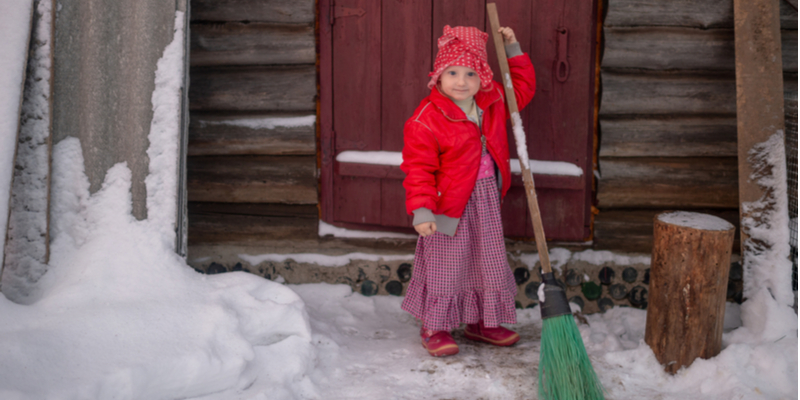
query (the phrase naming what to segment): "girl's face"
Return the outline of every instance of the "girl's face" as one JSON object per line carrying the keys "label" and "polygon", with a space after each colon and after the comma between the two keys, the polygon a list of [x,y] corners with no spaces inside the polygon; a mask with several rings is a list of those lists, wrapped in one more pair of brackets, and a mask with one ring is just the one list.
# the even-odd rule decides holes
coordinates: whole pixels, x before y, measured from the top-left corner
{"label": "girl's face", "polygon": [[440,76],[439,85],[442,92],[446,95],[455,100],[465,100],[470,98],[478,92],[481,86],[481,81],[476,71],[470,68],[462,66],[449,66]]}

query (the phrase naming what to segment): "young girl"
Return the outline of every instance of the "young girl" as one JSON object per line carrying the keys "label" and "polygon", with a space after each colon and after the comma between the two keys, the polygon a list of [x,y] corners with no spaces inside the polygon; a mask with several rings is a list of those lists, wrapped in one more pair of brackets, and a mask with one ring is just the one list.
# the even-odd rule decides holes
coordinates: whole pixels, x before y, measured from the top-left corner
{"label": "young girl", "polygon": [[[407,212],[414,215],[413,225],[420,235],[416,250],[414,271],[402,308],[422,321],[421,336],[423,345],[433,357],[458,354],[458,347],[449,332],[463,323],[467,324],[464,333],[467,338],[500,346],[509,346],[519,341],[519,335],[499,325],[503,323],[516,323],[515,302],[516,284],[507,262],[500,211],[500,199],[507,193],[511,182],[506,122],[508,116],[502,85],[492,81],[492,72],[487,62],[486,43],[489,35],[475,28],[445,26],[443,35],[438,41],[438,52],[428,85],[432,93],[423,100],[405,125],[402,169],[405,173],[406,204]],[[504,38],[516,100],[520,108],[529,103],[535,92],[534,69],[528,56],[523,54],[512,30],[506,27],[498,29]]]}

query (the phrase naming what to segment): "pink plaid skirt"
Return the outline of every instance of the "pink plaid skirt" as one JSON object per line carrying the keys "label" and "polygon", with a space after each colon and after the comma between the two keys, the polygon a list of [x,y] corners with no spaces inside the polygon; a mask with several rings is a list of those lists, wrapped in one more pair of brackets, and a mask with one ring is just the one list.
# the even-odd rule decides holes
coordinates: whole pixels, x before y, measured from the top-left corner
{"label": "pink plaid skirt", "polygon": [[452,237],[437,232],[427,237],[420,237],[417,242],[413,273],[402,308],[422,321],[426,329],[447,331],[457,328],[461,323],[474,324],[482,320],[487,327],[496,327],[501,323],[516,323],[515,298],[517,290],[515,280],[508,264],[501,220],[499,196],[494,175],[478,180],[459,223],[456,235]]}

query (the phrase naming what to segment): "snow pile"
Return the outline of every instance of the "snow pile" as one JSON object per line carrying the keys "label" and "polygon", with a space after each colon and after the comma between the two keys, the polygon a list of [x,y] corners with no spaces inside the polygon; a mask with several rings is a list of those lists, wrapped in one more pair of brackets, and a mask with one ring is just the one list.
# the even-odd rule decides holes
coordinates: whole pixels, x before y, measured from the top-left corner
{"label": "snow pile", "polygon": [[[0,46],[0,79],[0,231],[4,237],[7,229],[10,191],[13,171],[19,121],[23,79],[25,72],[33,0],[14,0],[0,2],[0,37],[4,38]],[[0,251],[5,246],[0,245]]]}
{"label": "snow pile", "polygon": [[36,283],[46,271],[48,256],[48,209],[50,161],[49,135],[50,131],[51,44],[51,1],[35,1],[35,22],[33,28],[21,114],[19,138],[17,146],[8,228],[1,281],[3,293],[16,302],[28,304],[35,301],[39,295],[35,289]]}
{"label": "snow pile", "polygon": [[[566,162],[554,161],[529,160],[529,168],[533,174],[546,175],[582,176],[583,172],[581,168],[574,164]],[[521,174],[521,168],[518,159],[512,159],[510,161],[512,174]]]}
{"label": "snow pile", "polygon": [[219,393],[207,399],[225,399],[246,389],[255,393],[268,389],[279,398],[308,398],[316,395],[306,373],[313,365],[315,354],[303,303],[292,291],[280,285],[246,273],[203,276],[191,269],[173,250],[174,243],[154,233],[151,221],[137,221],[131,216],[130,170],[122,163],[109,170],[101,190],[90,197],[79,141],[70,137],[54,147],[53,203],[54,211],[51,271],[41,280],[46,289],[41,301],[24,307],[0,298],[0,354],[4,354],[0,367],[0,398],[174,399]]}

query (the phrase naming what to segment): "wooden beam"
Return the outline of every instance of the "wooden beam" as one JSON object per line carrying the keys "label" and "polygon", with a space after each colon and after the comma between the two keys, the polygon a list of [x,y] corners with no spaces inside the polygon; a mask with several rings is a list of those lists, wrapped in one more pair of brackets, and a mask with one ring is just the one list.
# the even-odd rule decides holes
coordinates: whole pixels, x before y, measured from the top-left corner
{"label": "wooden beam", "polygon": [[284,156],[280,157],[264,156],[199,156],[188,158],[188,177],[189,201],[198,202],[256,203],[310,204],[317,204],[316,157]]}
{"label": "wooden beam", "polygon": [[[770,197],[776,188],[763,186],[758,182],[763,179],[778,180],[777,184],[785,183],[785,176],[777,175],[773,168],[761,166],[751,156],[757,145],[764,143],[779,133],[782,145],[784,126],[784,87],[781,61],[781,33],[777,22],[779,18],[778,3],[772,0],[734,0],[735,18],[736,76],[739,163],[739,197],[741,202],[740,213],[742,219],[750,219],[756,225],[768,226],[776,221],[768,221],[769,215],[775,211],[776,204],[770,204]],[[752,223],[742,227],[742,253],[747,264],[747,246],[754,227]],[[769,245],[759,238],[761,252],[773,251]],[[782,302],[786,299],[773,291],[773,295]],[[770,284],[766,282],[749,282],[750,285]],[[762,202],[763,206],[751,207],[756,202]]]}
{"label": "wooden beam", "polygon": [[316,155],[315,122],[308,125],[292,125],[299,120],[313,118],[313,115],[302,114],[284,114],[214,115],[195,113],[191,116],[189,128],[189,156],[212,155]]}
{"label": "wooden beam", "polygon": [[605,27],[604,32],[604,40],[605,46],[602,64],[603,68],[636,68],[658,70],[668,70],[672,69],[687,70],[695,69],[702,70],[734,70],[734,34],[732,29],[699,29],[695,28],[646,26],[647,27]]}
{"label": "wooden beam", "polygon": [[597,197],[600,209],[619,208],[737,208],[738,204],[736,158],[601,158]]}
{"label": "wooden beam", "polygon": [[311,66],[273,67],[215,67],[193,68],[190,72],[191,81],[189,92],[191,111],[312,111],[316,109],[315,99],[317,94],[316,77],[316,67]]}
{"label": "wooden beam", "polygon": [[651,114],[709,114],[734,115],[736,111],[736,93],[735,78],[733,74],[721,72],[711,73],[624,73],[604,70],[601,74],[603,91],[600,111],[600,115]]}
{"label": "wooden beam", "polygon": [[[703,28],[734,28],[734,15],[733,6],[730,0],[707,0],[703,1],[687,0],[673,0],[669,1],[657,0],[608,0],[608,11],[603,26],[677,26]],[[786,0],[775,0],[775,3],[779,3],[780,11],[780,29],[797,29],[797,9]]]}
{"label": "wooden beam", "polygon": [[261,22],[292,23],[313,23],[315,19],[315,0],[271,0],[267,1],[259,0],[191,0],[191,21],[238,21]]}
{"label": "wooden beam", "polygon": [[288,24],[227,22],[225,23],[196,23],[191,25],[191,66],[250,65],[291,64],[314,64],[316,59],[314,28],[312,24]]}
{"label": "wooden beam", "polygon": [[600,128],[602,135],[599,150],[600,157],[736,157],[738,153],[736,139],[736,117],[719,117],[697,116],[699,117],[657,118],[653,117],[621,118],[604,118],[600,120]]}
{"label": "wooden beam", "polygon": [[[616,209],[608,210],[603,209],[595,216],[594,227],[594,243],[593,248],[597,250],[608,250],[633,253],[651,253],[653,241],[654,216],[668,210],[665,209]],[[692,211],[705,213],[719,217],[731,223],[737,227],[737,234],[734,239],[733,250],[738,251],[738,230],[739,222],[737,209],[687,209]]]}

